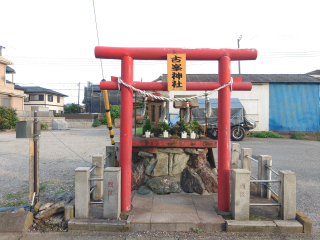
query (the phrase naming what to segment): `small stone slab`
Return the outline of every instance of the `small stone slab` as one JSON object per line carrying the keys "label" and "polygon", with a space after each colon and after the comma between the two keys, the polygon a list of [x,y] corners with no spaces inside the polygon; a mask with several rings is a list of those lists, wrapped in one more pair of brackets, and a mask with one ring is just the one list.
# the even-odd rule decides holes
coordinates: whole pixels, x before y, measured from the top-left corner
{"label": "small stone slab", "polygon": [[39,211],[42,211],[48,209],[51,205],[52,207],[53,203],[47,203],[43,205],[39,208]]}
{"label": "small stone slab", "polygon": [[274,222],[277,226],[277,229],[274,231],[277,233],[303,233],[303,225],[299,222],[295,220],[274,220]]}
{"label": "small stone slab", "polygon": [[33,210],[34,214],[35,214],[39,212],[39,208],[41,207],[41,202],[37,202],[34,207],[34,212]]}
{"label": "small stone slab", "polygon": [[185,148],[185,150],[183,150],[187,153],[192,154],[199,154],[200,153],[197,149],[193,148]]}
{"label": "small stone slab", "polygon": [[0,233],[3,232],[15,232],[24,233],[33,223],[33,215],[31,212],[27,211],[19,211],[15,212],[0,212]]}
{"label": "small stone slab", "polygon": [[246,221],[230,220],[226,220],[227,225],[226,227],[226,231],[229,232],[253,232],[268,233],[272,233],[276,231],[277,225],[272,221]]}
{"label": "small stone slab", "polygon": [[137,193],[142,195],[146,195],[150,193],[150,189],[148,187],[144,186],[143,186],[139,188],[137,192]]}
{"label": "small stone slab", "polygon": [[35,217],[35,218],[40,219],[44,219],[49,217],[56,213],[58,210],[60,208],[64,206],[64,202],[59,202],[61,203],[57,203],[45,210],[38,213]]}
{"label": "small stone slab", "polygon": [[184,152],[182,148],[158,148],[158,152],[171,153],[175,154],[179,154]]}
{"label": "small stone slab", "polygon": [[48,222],[48,224],[57,225],[57,223],[60,227],[64,217],[64,213],[59,213],[54,215],[53,215]]}
{"label": "small stone slab", "polygon": [[141,151],[137,154],[142,157],[153,157],[153,154],[147,152]]}

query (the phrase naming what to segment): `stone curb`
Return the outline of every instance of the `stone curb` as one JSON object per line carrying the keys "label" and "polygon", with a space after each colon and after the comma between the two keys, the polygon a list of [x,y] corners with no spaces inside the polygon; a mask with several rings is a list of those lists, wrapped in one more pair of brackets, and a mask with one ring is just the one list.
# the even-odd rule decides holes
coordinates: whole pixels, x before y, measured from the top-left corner
{"label": "stone curb", "polygon": [[[306,233],[311,234],[312,232],[312,221],[307,217],[303,214],[297,210],[296,211],[296,217],[297,221],[299,221],[303,226],[303,233]],[[273,193],[271,193],[271,197],[277,202],[278,202],[278,197]]]}
{"label": "stone curb", "polygon": [[295,220],[285,220],[263,221],[250,221],[226,220],[227,225],[226,227],[226,231],[229,232],[249,232],[270,233],[303,233],[303,226],[299,221]]}

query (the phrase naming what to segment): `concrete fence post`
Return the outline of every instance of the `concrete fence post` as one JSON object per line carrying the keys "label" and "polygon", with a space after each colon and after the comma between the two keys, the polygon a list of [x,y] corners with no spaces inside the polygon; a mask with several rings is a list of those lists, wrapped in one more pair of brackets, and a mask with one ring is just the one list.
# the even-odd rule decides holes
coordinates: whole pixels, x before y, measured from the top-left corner
{"label": "concrete fence post", "polygon": [[80,167],[76,169],[75,170],[75,218],[88,218],[89,216],[89,212],[90,192],[90,182],[89,184],[90,168],[88,167]]}
{"label": "concrete fence post", "polygon": [[279,171],[279,176],[281,181],[279,191],[279,203],[281,204],[280,211],[280,216],[282,220],[295,220],[296,218],[296,175],[294,172],[287,170],[282,170],[284,171]]}
{"label": "concrete fence post", "polygon": [[104,188],[103,209],[103,217],[109,219],[120,219],[121,207],[121,168],[119,167],[108,167],[104,169]]}
{"label": "concrete fence post", "polygon": [[120,142],[115,142],[116,152],[117,156],[118,166],[121,166],[119,165],[120,157]]}
{"label": "concrete fence post", "polygon": [[[104,156],[100,154],[94,154],[92,157],[92,163],[93,165],[96,164],[96,166],[92,173],[92,177],[95,178],[103,178],[104,172]],[[91,185],[95,186],[96,184],[96,188],[93,190],[92,195],[92,199],[97,200],[101,200],[103,197],[103,181],[92,181],[93,184]]]}
{"label": "concrete fence post", "polygon": [[236,220],[249,220],[249,215],[250,193],[250,172],[246,169],[235,169],[231,170],[231,214],[233,219]]}
{"label": "concrete fence post", "polygon": [[245,156],[253,157],[252,156],[252,149],[250,148],[242,148],[241,152],[242,168],[243,169],[247,169],[251,174],[251,159]]}
{"label": "concrete fence post", "polygon": [[106,160],[105,167],[114,167],[115,155],[115,145],[107,145],[106,148]]}
{"label": "concrete fence post", "polygon": [[239,162],[240,150],[240,144],[236,143],[232,143],[231,158],[231,165],[238,166],[239,166]]}
{"label": "concrete fence post", "polygon": [[[261,180],[269,180],[269,173],[268,168],[264,165],[268,165],[272,157],[268,155],[259,155],[258,158],[258,179]],[[269,191],[266,185],[268,183],[258,183],[258,187],[257,191],[258,195],[264,198],[266,198],[268,197],[268,193]]]}

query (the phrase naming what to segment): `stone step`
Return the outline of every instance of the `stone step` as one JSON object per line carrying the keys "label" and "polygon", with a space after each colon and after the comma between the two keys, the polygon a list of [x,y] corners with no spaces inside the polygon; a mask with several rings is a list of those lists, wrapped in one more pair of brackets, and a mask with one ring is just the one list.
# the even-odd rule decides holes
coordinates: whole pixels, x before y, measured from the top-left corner
{"label": "stone step", "polygon": [[116,232],[129,232],[131,231],[131,227],[127,224],[125,220],[115,220],[95,219],[71,219],[68,223],[68,231],[95,231]]}
{"label": "stone step", "polygon": [[204,231],[209,232],[220,231],[225,231],[226,227],[225,220],[220,216],[215,213],[211,212],[206,212],[204,211],[199,213],[189,213],[191,212],[183,213],[155,213],[157,214],[150,213],[135,213],[128,218],[128,222],[131,226],[131,230],[134,232],[139,231],[148,231],[152,232],[159,231]]}

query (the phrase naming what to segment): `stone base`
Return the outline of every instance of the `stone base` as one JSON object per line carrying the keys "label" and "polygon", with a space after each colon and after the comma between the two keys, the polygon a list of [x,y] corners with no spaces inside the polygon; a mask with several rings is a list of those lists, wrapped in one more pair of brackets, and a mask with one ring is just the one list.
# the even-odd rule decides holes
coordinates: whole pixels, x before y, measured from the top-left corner
{"label": "stone base", "polygon": [[20,210],[16,212],[0,212],[0,232],[15,232],[24,233],[33,223],[33,215],[31,212],[27,211],[20,211]]}

